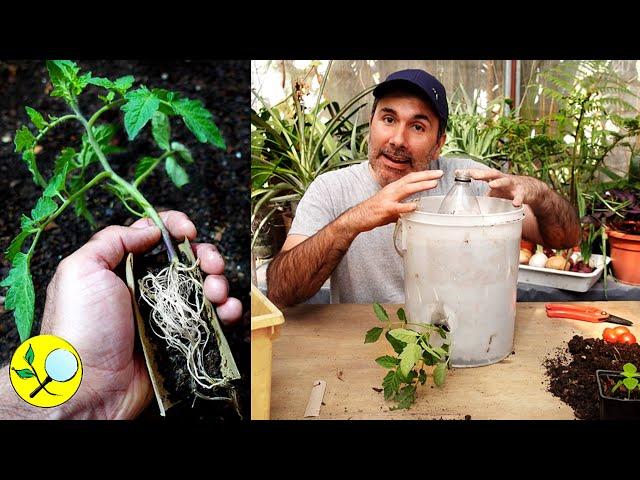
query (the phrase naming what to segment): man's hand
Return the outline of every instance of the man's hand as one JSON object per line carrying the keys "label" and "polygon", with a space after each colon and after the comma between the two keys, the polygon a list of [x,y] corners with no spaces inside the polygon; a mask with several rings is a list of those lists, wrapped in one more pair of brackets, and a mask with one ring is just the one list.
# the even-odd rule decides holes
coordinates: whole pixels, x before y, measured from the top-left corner
{"label": "man's hand", "polygon": [[470,169],[466,170],[473,179],[487,181],[490,188],[489,196],[508,199],[512,200],[513,205],[517,207],[524,205],[525,216],[523,224],[522,237],[548,247],[557,249],[573,247],[580,242],[581,234],[580,222],[575,208],[564,198],[541,181],[530,177],[506,174],[494,169]]}
{"label": "man's hand", "polygon": [[443,170],[429,170],[407,174],[398,180],[387,185],[375,195],[346,212],[342,217],[343,221],[351,226],[357,234],[397,221],[400,214],[413,211],[418,207],[415,202],[401,203],[404,199],[418,192],[432,189],[437,186],[437,181],[443,174]]}
{"label": "man's hand", "polygon": [[[83,246],[60,263],[48,288],[41,333],[56,335],[70,342],[77,349],[83,363],[83,380],[77,393],[66,403],[49,411],[56,418],[132,419],[143,410],[152,398],[152,389],[142,352],[134,352],[135,326],[130,293],[125,283],[113,271],[129,252],[142,253],[151,249],[161,240],[160,230],[147,219],[142,219],[129,226],[110,226],[98,232]],[[203,292],[212,303],[217,304],[217,313],[224,323],[236,322],[241,316],[242,305],[236,298],[228,298],[228,283],[223,275],[224,261],[212,244],[194,244],[194,251],[200,260],[200,267],[207,275]],[[160,214],[171,235],[181,241],[185,236],[191,240],[196,237],[196,228],[184,213],[169,210]],[[24,417],[41,414],[35,407],[27,413],[28,405],[24,404]]]}
{"label": "man's hand", "polygon": [[495,169],[471,169],[467,170],[472,179],[487,181],[490,188],[489,196],[513,200],[513,205],[518,207],[523,204],[534,205],[538,204],[551,191],[547,185],[540,181],[530,177],[507,174],[501,172]]}

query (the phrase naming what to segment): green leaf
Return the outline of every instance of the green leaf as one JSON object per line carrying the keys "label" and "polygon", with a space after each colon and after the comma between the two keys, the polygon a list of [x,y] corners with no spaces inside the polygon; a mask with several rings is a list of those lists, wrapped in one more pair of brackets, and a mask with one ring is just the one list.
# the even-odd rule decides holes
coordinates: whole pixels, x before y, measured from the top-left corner
{"label": "green leaf", "polygon": [[27,106],[25,109],[28,115],[35,127],[39,130],[41,130],[47,126],[48,124],[43,117],[39,112],[32,108]]}
{"label": "green leaf", "polygon": [[157,159],[153,157],[147,157],[140,158],[136,166],[135,177],[136,180],[154,166],[157,161]]}
{"label": "green leaf", "polygon": [[52,61],[47,61],[47,67],[52,84],[54,87],[50,95],[54,97],[62,97],[68,103],[73,103],[75,96],[79,95],[89,82],[92,74],[88,73],[78,77],[79,69],[74,62],[67,60],[54,60]]}
{"label": "green leaf", "polygon": [[399,308],[397,311],[397,315],[400,321],[404,323],[408,322],[407,321],[405,312],[403,308]]}
{"label": "green leaf", "polygon": [[33,233],[29,229],[23,229],[12,241],[8,248],[6,252],[6,256],[9,261],[12,261],[16,254],[21,251],[22,246],[27,237]]}
{"label": "green leaf", "polygon": [[120,109],[125,112],[124,121],[129,140],[133,140],[144,126],[149,122],[159,107],[160,103],[159,99],[152,94],[147,88],[143,86],[126,94],[124,98],[128,101]]}
{"label": "green leaf", "polygon": [[130,89],[136,79],[130,75],[126,75],[115,80],[114,85],[117,90],[123,94]]}
{"label": "green leaf", "polygon": [[170,128],[169,117],[163,113],[156,111],[152,118],[152,134],[154,139],[160,148],[166,151],[170,149]]}
{"label": "green leaf", "polygon": [[426,373],[424,369],[420,369],[419,376],[418,378],[420,383],[423,385],[424,385],[427,379],[427,377]]}
{"label": "green leaf", "polygon": [[377,341],[384,329],[379,327],[375,327],[366,332],[365,340],[364,342],[365,344],[369,343],[373,343]]}
{"label": "green leaf", "polygon": [[378,303],[374,303],[373,306],[374,311],[378,319],[383,322],[388,322],[389,318],[387,313],[383,307]]}
{"label": "green leaf", "polygon": [[400,386],[400,383],[396,375],[396,371],[390,370],[384,378],[382,384],[384,391],[384,396],[385,400],[389,400],[393,398],[398,391]]}
{"label": "green leaf", "polygon": [[90,79],[88,83],[108,89],[113,89],[114,85],[112,81],[106,78],[98,77],[94,77]]}
{"label": "green leaf", "polygon": [[627,374],[631,376],[637,372],[637,369],[635,365],[631,363],[626,363],[623,367],[623,371]]}
{"label": "green leaf", "polygon": [[166,158],[165,164],[165,168],[168,175],[175,185],[180,188],[189,182],[189,178],[187,172],[178,163],[172,155]]}
{"label": "green leaf", "polygon": [[220,148],[225,149],[226,145],[216,125],[212,120],[212,114],[204,108],[203,104],[198,100],[192,100],[184,98],[170,103],[177,114],[180,115],[187,126],[201,143],[209,143]]}
{"label": "green leaf", "polygon": [[415,403],[416,385],[407,385],[401,389],[399,393],[395,399],[398,403],[395,407],[390,408],[390,410],[409,409],[411,405]]}
{"label": "green leaf", "polygon": [[34,208],[31,212],[32,219],[37,222],[46,218],[54,212],[55,212],[58,207],[55,201],[50,198],[46,197],[41,197]]}
{"label": "green leaf", "polygon": [[417,343],[418,339],[420,335],[418,333],[407,329],[399,328],[388,331],[390,335],[399,340],[406,343]]}
{"label": "green leaf", "polygon": [[[82,216],[88,222],[92,229],[95,229],[96,225],[95,219],[88,209],[86,201],[86,192],[77,196],[73,203],[75,212],[77,216]],[[77,176],[72,178],[70,185],[70,193],[72,195],[82,188],[86,184],[82,175]]]}
{"label": "green leaf", "polygon": [[393,368],[399,364],[399,359],[386,355],[384,356],[379,357],[374,361],[380,365],[385,368]]}
{"label": "green leaf", "polygon": [[178,142],[171,142],[171,149],[177,152],[180,157],[184,161],[188,163],[193,163],[194,161],[191,154],[189,149],[182,144]]}
{"label": "green leaf", "polygon": [[438,363],[436,367],[434,368],[433,375],[434,383],[439,387],[443,385],[445,381],[446,371],[446,363]]}
{"label": "green leaf", "polygon": [[9,287],[5,299],[4,306],[6,310],[14,310],[14,316],[21,341],[23,342],[30,336],[33,320],[35,295],[34,288],[29,268],[29,259],[27,255],[19,251],[13,259],[12,266],[8,276],[0,284],[0,286]]}
{"label": "green leaf", "polygon": [[18,370],[19,369],[12,368],[21,379],[26,379],[34,377],[35,375],[32,371],[32,370],[27,368]]}
{"label": "green leaf", "polygon": [[35,355],[31,345],[29,345],[29,347],[26,353],[24,358],[27,362],[29,365],[33,366],[33,362]]}
{"label": "green leaf", "polygon": [[66,178],[69,168],[69,164],[64,164],[62,167],[63,170],[54,175],[50,181],[47,187],[43,193],[44,197],[52,198],[65,188],[66,184]]}
{"label": "green leaf", "polygon": [[386,332],[385,337],[387,340],[391,345],[396,353],[399,354],[403,351],[406,345],[406,343],[399,340],[393,337],[388,333],[390,332]]}
{"label": "green leaf", "polygon": [[30,150],[35,146],[36,142],[36,138],[32,133],[27,126],[23,126],[17,130],[14,141],[15,147],[15,152],[19,153],[23,151]]}
{"label": "green leaf", "polygon": [[413,369],[416,363],[422,356],[423,350],[420,346],[415,343],[408,343],[400,355],[400,363],[399,367],[400,371],[404,376],[408,376],[410,371]]}
{"label": "green leaf", "polygon": [[629,391],[631,391],[636,388],[640,382],[637,378],[625,378],[622,382]]}

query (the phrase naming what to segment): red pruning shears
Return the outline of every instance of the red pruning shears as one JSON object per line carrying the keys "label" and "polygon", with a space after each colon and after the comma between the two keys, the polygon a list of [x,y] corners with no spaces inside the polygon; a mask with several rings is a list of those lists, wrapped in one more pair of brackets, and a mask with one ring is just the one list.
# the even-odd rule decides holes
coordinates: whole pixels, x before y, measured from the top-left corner
{"label": "red pruning shears", "polygon": [[553,318],[567,318],[595,323],[606,322],[629,326],[633,325],[633,322],[611,314],[596,307],[592,307],[566,304],[545,304],[547,316]]}

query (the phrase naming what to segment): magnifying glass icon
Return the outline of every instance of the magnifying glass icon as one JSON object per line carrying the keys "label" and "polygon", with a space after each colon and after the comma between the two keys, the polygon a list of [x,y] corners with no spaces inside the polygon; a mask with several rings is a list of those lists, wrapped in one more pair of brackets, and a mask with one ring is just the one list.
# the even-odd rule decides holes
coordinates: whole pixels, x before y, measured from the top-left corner
{"label": "magnifying glass icon", "polygon": [[65,382],[74,377],[78,370],[78,362],[75,356],[67,350],[60,348],[54,350],[49,353],[45,361],[45,370],[47,376],[43,383],[36,388],[30,395],[30,398],[34,398],[50,381]]}

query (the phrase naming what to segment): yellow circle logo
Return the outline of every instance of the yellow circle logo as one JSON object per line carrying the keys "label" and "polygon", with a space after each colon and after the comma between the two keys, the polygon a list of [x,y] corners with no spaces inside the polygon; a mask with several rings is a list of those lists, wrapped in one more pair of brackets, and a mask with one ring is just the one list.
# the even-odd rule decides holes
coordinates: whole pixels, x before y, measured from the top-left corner
{"label": "yellow circle logo", "polygon": [[79,354],[71,344],[59,337],[51,335],[40,335],[28,339],[15,351],[10,364],[10,381],[17,394],[28,403],[35,406],[45,408],[58,406],[69,400],[78,390],[82,377],[82,366]]}

